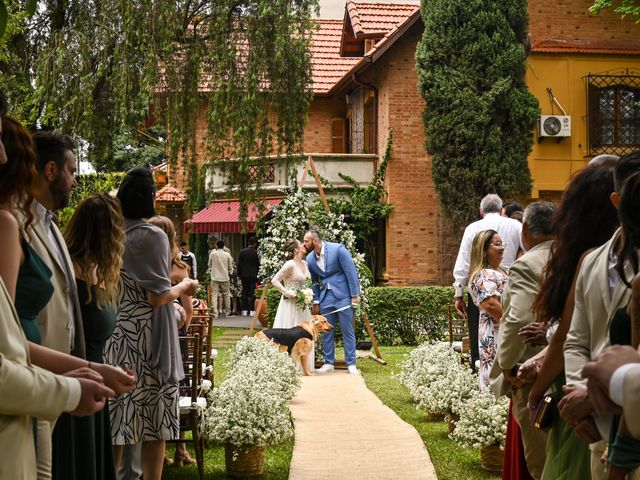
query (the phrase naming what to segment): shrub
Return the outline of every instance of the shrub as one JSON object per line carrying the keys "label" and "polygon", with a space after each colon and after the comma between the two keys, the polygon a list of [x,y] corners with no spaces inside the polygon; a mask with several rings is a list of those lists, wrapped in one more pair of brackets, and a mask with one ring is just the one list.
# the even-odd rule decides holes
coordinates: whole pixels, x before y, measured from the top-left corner
{"label": "shrub", "polygon": [[[368,289],[369,312],[369,320],[372,325],[376,339],[381,345],[416,345],[426,341],[440,340],[445,338],[447,330],[446,305],[452,302],[453,292],[452,287],[443,287],[432,286],[428,287],[372,287]],[[363,322],[357,322],[358,336],[366,339],[368,335]]]}
{"label": "shrub", "polygon": [[[377,342],[382,345],[416,345],[426,341],[443,340],[446,336],[447,328],[446,305],[452,302],[453,294],[453,289],[449,287],[429,286],[431,287],[371,287],[367,290],[369,307],[368,317],[372,326]],[[281,293],[274,288],[270,288],[267,292],[266,298],[268,307],[268,314],[269,326],[273,325]],[[361,339],[369,339],[364,322],[359,319],[356,323],[356,338]],[[336,330],[336,339],[340,339],[341,335]],[[256,295],[258,299],[262,289],[258,289]]]}

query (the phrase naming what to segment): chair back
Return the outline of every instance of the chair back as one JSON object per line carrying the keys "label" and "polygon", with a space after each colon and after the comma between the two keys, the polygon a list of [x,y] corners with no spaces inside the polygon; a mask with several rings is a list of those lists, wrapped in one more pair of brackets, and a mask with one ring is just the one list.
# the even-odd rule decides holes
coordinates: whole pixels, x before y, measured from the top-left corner
{"label": "chair back", "polygon": [[462,317],[456,310],[454,305],[447,305],[448,330],[449,342],[451,343],[463,341],[464,338],[468,336],[468,328],[466,318]]}
{"label": "chair back", "polygon": [[[201,339],[201,360],[205,367],[212,366],[212,359],[211,355],[213,330],[207,323],[191,322],[188,333],[191,335],[199,334]],[[203,378],[213,381],[213,369],[205,370],[203,374]]]}
{"label": "chair back", "polygon": [[202,366],[202,338],[198,332],[194,334],[185,336],[180,336],[179,339],[182,355],[185,378],[181,383],[179,387],[181,397],[191,397],[191,402],[196,402],[198,395],[198,391],[201,381],[202,376],[201,372]]}

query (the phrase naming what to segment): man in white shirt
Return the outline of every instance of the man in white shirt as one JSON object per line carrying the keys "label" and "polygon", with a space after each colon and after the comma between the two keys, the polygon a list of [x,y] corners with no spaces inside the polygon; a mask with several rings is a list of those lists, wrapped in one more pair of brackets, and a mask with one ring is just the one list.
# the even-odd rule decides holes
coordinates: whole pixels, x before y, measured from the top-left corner
{"label": "man in white shirt", "polygon": [[478,331],[479,311],[470,298],[466,307],[463,300],[464,289],[468,282],[472,243],[476,234],[482,231],[491,229],[497,231],[500,236],[505,247],[502,266],[508,268],[517,257],[518,251],[522,249],[520,237],[522,228],[521,223],[516,220],[501,216],[502,206],[502,201],[497,194],[488,194],[481,200],[480,207],[481,219],[472,223],[466,227],[461,242],[453,273],[455,294],[455,308],[459,313],[467,318],[471,348],[472,364],[479,360]]}
{"label": "man in white shirt", "polygon": [[212,296],[212,311],[214,318],[218,318],[218,296],[221,292],[224,302],[224,309],[227,317],[234,317],[231,311],[230,292],[230,275],[233,270],[233,259],[231,255],[224,250],[225,245],[223,240],[219,240],[215,243],[217,248],[210,253],[208,264],[209,272],[211,276]]}

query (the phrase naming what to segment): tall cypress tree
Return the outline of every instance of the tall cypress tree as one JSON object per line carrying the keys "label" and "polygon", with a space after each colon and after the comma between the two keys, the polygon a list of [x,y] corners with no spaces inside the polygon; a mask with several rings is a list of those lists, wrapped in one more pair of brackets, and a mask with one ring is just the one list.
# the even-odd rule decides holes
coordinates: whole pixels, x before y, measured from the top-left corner
{"label": "tall cypress tree", "polygon": [[456,224],[461,225],[476,217],[480,198],[489,192],[496,192],[504,197],[511,197],[530,193],[531,177],[527,161],[539,112],[538,100],[528,91],[524,78],[526,63],[527,1],[521,0],[421,0],[421,11],[425,29],[416,53],[420,92],[426,101],[423,117],[426,135],[426,147],[432,158],[432,174],[445,214]]}

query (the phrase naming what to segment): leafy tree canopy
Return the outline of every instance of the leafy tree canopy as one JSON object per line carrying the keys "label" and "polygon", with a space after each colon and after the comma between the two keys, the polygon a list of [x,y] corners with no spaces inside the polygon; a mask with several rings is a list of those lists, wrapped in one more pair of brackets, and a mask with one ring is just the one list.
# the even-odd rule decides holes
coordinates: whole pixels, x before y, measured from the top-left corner
{"label": "leafy tree canopy", "polygon": [[[206,111],[206,132],[196,138],[204,142],[209,160],[234,159],[234,175],[243,203],[249,202],[259,189],[260,179],[250,176],[251,157],[277,153],[286,155],[299,151],[307,109],[311,99],[310,37],[315,25],[312,19],[318,8],[317,0],[50,0],[36,4],[34,0],[0,0],[0,28],[7,17],[6,34],[0,40],[0,87],[5,90],[14,109],[11,113],[32,127],[54,128],[80,136],[89,142],[89,160],[111,170],[118,138],[124,132],[135,131],[146,118],[153,117],[166,126],[169,139],[168,156],[174,162],[180,158],[189,172],[196,148],[194,133],[199,112]],[[3,15],[5,5],[9,15]]]}
{"label": "leafy tree canopy", "polygon": [[155,126],[145,130],[137,129],[134,132],[128,131],[116,135],[114,139],[114,151],[112,161],[107,165],[97,165],[98,170],[112,169],[118,171],[126,171],[135,166],[144,166],[151,167],[156,166],[162,163],[166,160],[166,151],[165,147],[166,131],[160,126]]}
{"label": "leafy tree canopy", "polygon": [[530,193],[531,181],[527,160],[532,144],[533,131],[539,114],[538,102],[528,90],[524,80],[526,57],[525,45],[527,30],[527,2],[523,0],[422,0],[421,9],[425,30],[416,52],[420,91],[426,102],[423,118],[426,135],[426,147],[432,158],[433,177],[444,211],[456,225],[464,224],[477,215],[477,206],[481,197],[491,192],[510,197]]}
{"label": "leafy tree canopy", "polygon": [[595,0],[593,5],[588,9],[593,13],[598,14],[603,9],[613,9],[614,13],[620,14],[623,19],[629,16],[635,18],[635,23],[640,23],[640,2],[637,0],[622,0],[618,1],[612,0]]}

